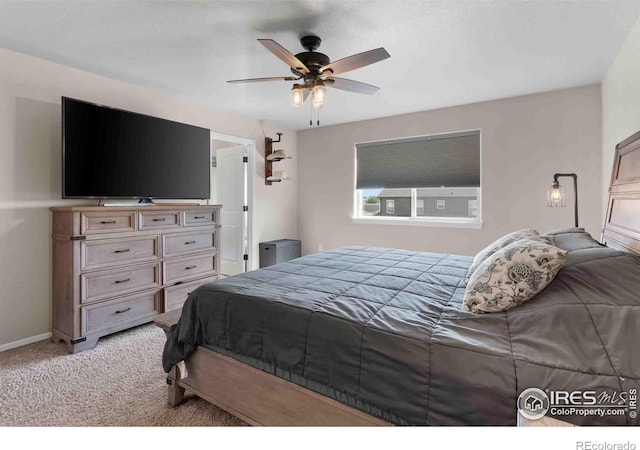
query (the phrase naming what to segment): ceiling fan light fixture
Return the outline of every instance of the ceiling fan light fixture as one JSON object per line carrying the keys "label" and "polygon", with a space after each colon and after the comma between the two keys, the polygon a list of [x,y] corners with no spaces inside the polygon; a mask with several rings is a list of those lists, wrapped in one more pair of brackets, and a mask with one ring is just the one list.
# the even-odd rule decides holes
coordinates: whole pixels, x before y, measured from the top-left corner
{"label": "ceiling fan light fixture", "polygon": [[317,109],[321,108],[325,104],[326,100],[326,90],[324,85],[320,84],[313,87],[313,96],[312,103],[314,108]]}
{"label": "ceiling fan light fixture", "polygon": [[[382,47],[349,56],[332,62],[328,56],[316,51],[320,45],[321,39],[314,35],[300,37],[300,42],[306,50],[295,55],[272,39],[257,39],[263,46],[279,59],[288,65],[294,76],[253,78],[248,79],[228,80],[227,83],[248,83],[272,81],[300,81],[293,85],[290,96],[290,102],[292,106],[299,107],[303,105],[308,97],[312,96],[311,116],[314,108],[319,116],[319,111],[327,101],[326,86],[340,90],[370,95],[376,93],[380,88],[365,83],[333,76],[379,62],[390,57],[389,53]],[[319,125],[319,119],[315,122]]]}
{"label": "ceiling fan light fixture", "polygon": [[294,84],[291,91],[291,105],[295,107],[299,107],[303,105],[305,98],[305,92],[304,88],[300,85],[298,84]]}

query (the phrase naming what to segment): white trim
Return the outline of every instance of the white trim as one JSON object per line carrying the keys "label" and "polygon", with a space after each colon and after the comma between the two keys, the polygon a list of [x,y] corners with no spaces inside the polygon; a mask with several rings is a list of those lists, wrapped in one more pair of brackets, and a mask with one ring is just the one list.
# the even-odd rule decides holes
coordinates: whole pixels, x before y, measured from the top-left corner
{"label": "white trim", "polygon": [[404,217],[386,217],[380,216],[378,217],[370,217],[366,218],[360,217],[352,217],[352,221],[359,224],[380,225],[422,226],[427,227],[458,228],[477,229],[481,229],[483,225],[483,222],[478,220],[466,221],[457,219],[453,220],[433,219],[427,219],[423,218],[419,219]]}
{"label": "white trim", "polygon": [[410,215],[413,219],[417,217],[417,189],[411,189],[410,211]]}
{"label": "white trim", "polygon": [[258,247],[253,245],[253,240],[256,232],[254,216],[255,200],[255,175],[255,165],[256,143],[254,139],[240,137],[214,131],[210,132],[211,139],[219,140],[232,143],[246,145],[247,147],[248,164],[247,169],[247,194],[249,211],[247,215],[248,225],[248,236],[247,243],[249,250],[248,271],[253,270],[258,268]]}
{"label": "white trim", "polygon": [[0,345],[0,352],[1,352],[26,345],[41,341],[52,337],[52,332],[48,332],[38,335],[29,337],[15,341]]}
{"label": "white trim", "polygon": [[213,131],[211,131],[211,137],[214,139],[226,142],[249,145],[255,145],[255,140],[253,139],[240,137],[224,133]]}

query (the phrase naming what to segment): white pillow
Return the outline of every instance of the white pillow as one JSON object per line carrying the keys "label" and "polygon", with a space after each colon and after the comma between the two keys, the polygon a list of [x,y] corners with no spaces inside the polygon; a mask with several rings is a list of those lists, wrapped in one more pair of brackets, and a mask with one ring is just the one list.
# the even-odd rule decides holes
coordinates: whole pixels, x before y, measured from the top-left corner
{"label": "white pillow", "polygon": [[525,229],[521,230],[515,231],[503,236],[479,252],[475,257],[469,269],[466,277],[468,283],[468,280],[476,269],[490,256],[497,252],[499,250],[512,243],[521,239],[539,236],[539,233],[533,229]]}
{"label": "white pillow", "polygon": [[530,299],[543,290],[555,277],[566,260],[568,252],[535,238],[521,240],[508,245],[487,258],[475,271],[470,278],[466,288],[463,304],[463,310],[475,313],[487,313],[504,311],[520,304]]}

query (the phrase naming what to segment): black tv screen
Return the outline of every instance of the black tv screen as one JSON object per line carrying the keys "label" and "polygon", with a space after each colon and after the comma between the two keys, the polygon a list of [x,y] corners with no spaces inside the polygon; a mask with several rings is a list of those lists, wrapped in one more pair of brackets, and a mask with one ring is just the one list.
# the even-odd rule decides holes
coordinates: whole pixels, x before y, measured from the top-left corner
{"label": "black tv screen", "polygon": [[62,102],[63,198],[118,198],[205,199],[210,197],[210,130],[203,128],[63,97]]}

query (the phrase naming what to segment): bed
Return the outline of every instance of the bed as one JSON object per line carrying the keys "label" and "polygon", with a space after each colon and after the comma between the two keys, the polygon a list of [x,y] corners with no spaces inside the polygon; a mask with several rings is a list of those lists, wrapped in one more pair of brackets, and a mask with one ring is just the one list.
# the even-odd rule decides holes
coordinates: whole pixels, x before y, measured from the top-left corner
{"label": "bed", "polygon": [[[516,398],[529,386],[557,390],[592,390],[627,393],[640,385],[640,353],[631,351],[640,339],[640,155],[640,132],[617,145],[602,246],[573,229],[554,236],[557,245],[569,251],[568,260],[552,283],[533,300],[502,313],[477,315],[460,310],[470,257],[367,247],[348,247],[307,256],[285,263],[206,284],[191,293],[176,324],[170,319],[163,323],[168,335],[162,363],[169,376],[169,403],[177,405],[187,389],[254,425],[515,425],[517,418]],[[572,416],[564,419],[576,424],[639,425],[638,419],[627,414],[608,418]]]}

